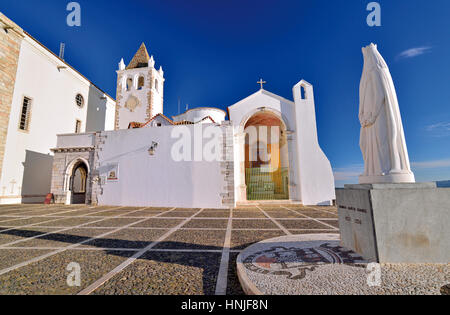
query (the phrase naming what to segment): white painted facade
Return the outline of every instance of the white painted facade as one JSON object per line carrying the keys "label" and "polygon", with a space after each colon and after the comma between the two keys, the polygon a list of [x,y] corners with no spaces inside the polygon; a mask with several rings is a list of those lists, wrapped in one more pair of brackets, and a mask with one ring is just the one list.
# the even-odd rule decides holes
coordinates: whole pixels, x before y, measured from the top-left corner
{"label": "white painted facade", "polygon": [[[228,108],[231,120],[221,123],[176,125],[166,124],[156,125],[151,123],[168,121],[161,114],[140,128],[104,132],[99,135],[88,134],[60,136],[58,142],[58,159],[67,161],[67,167],[58,169],[54,175],[54,194],[58,196],[57,200],[67,200],[66,195],[70,197],[70,187],[67,183],[74,165],[79,162],[87,163],[86,168],[91,170],[90,181],[92,195],[85,198],[101,205],[204,208],[223,208],[248,203],[247,197],[249,193],[247,189],[245,160],[246,126],[250,120],[263,115],[273,117],[282,124],[283,146],[279,141],[280,153],[284,158],[280,163],[280,168],[288,170],[288,198],[280,200],[308,205],[330,205],[335,198],[334,179],[330,163],[320,147],[317,136],[313,89],[311,85],[305,81],[301,81],[294,88],[294,102],[264,90],[260,91]],[[220,133],[219,147],[215,152],[221,152],[221,158],[210,160],[204,157],[205,152],[210,152],[214,132]],[[180,152],[177,146],[182,138],[182,133],[189,144],[188,149],[184,146],[183,152],[187,152],[187,159],[177,160],[173,152]],[[93,152],[94,160],[87,161],[85,157],[87,146],[89,152]],[[65,176],[64,190],[61,190],[61,179],[57,176]],[[199,157],[198,152],[204,155]]]}
{"label": "white painted facade", "polygon": [[[274,116],[281,120],[285,126],[287,135],[289,178],[289,199],[294,202],[298,202],[307,205],[330,205],[335,198],[334,175],[329,161],[321,149],[318,142],[313,87],[305,81],[301,81],[293,88],[295,103],[262,89],[256,93],[229,107],[230,120],[234,130],[234,153],[235,193],[237,203],[246,203],[247,189],[244,170],[245,154],[244,148],[246,135],[245,130],[246,123],[257,113],[266,113]],[[302,98],[300,89],[305,88],[304,98]]]}
{"label": "white painted facade", "polygon": [[[0,203],[42,202],[50,190],[53,157],[50,149],[56,147],[57,135],[75,132],[76,120],[80,121],[80,132],[110,130],[114,130],[115,100],[108,96],[75,70],[26,33],[21,46],[6,143],[2,172],[0,182]],[[31,108],[28,131],[19,130],[19,124],[24,96],[31,99]],[[77,94],[81,94],[84,99],[84,104],[81,108],[77,106],[75,99]]]}
{"label": "white painted facade", "polygon": [[[145,128],[104,132],[104,141],[98,154],[98,172],[102,183],[101,188],[102,194],[98,196],[98,203],[103,205],[172,207],[191,208],[223,208],[221,194],[226,184],[221,169],[220,161],[177,161],[172,158],[172,150],[179,137],[171,137],[174,130],[183,131],[187,130],[191,135],[198,126],[188,125],[190,126],[165,126],[157,128]],[[117,170],[118,180],[108,181],[108,173],[113,169]],[[156,143],[153,155],[149,155],[149,148]],[[194,157],[193,152],[194,144],[193,139],[191,143],[192,153],[192,160]]]}

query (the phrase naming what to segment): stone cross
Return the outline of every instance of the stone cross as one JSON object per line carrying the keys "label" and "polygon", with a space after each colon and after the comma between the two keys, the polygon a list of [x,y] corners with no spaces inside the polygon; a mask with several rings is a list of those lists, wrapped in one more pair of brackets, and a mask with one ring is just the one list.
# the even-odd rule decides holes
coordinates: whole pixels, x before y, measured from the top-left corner
{"label": "stone cross", "polygon": [[266,81],[263,81],[263,79],[260,79],[260,81],[256,82],[261,85],[261,91],[263,89],[263,85],[267,83]]}

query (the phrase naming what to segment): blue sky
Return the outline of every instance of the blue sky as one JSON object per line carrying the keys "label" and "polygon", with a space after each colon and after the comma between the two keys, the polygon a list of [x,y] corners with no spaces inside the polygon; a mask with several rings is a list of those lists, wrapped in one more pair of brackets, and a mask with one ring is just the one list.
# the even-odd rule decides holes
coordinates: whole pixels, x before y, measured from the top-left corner
{"label": "blue sky", "polygon": [[145,42],[150,54],[154,55],[158,68],[161,64],[165,72],[165,114],[170,116],[178,113],[178,99],[181,98],[182,110],[188,103],[190,108],[204,106],[227,107],[258,90],[257,80],[262,77],[268,82],[265,89],[292,100],[292,86],[303,78],[314,84],[319,137],[321,145],[335,169],[337,184],[355,183],[364,163],[359,149],[358,92],[363,63],[361,47],[375,42],[388,63],[397,89],[409,153],[413,168],[419,181],[450,179],[450,18],[450,0],[417,1],[380,0],[382,26],[370,28],[366,22],[368,0],[331,1],[327,0],[292,1],[274,0],[245,1],[191,0],[126,1],[86,0],[79,1],[82,15],[81,27],[66,26],[66,6],[70,1],[56,0],[2,0],[0,10],[53,51],[58,53],[60,41],[66,43],[66,61],[115,98],[117,64],[122,57],[129,62],[141,43]]}

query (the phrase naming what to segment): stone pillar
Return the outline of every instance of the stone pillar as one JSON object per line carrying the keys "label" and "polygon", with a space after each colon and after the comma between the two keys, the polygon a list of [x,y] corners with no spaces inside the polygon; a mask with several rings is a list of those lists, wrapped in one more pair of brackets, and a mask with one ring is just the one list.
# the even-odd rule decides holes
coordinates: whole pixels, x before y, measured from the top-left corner
{"label": "stone pillar", "polygon": [[299,171],[298,170],[298,165],[296,159],[295,152],[297,152],[296,147],[296,143],[295,132],[287,130],[289,131],[286,131],[287,135],[288,150],[289,164],[289,197],[291,201],[301,202],[300,190],[297,184],[298,180],[299,182],[298,175]]}
{"label": "stone pillar", "polygon": [[244,132],[236,135],[236,140],[235,138],[236,143],[236,147],[238,151],[238,159],[236,162],[239,166],[239,171],[237,181],[238,189],[237,202],[247,202],[247,188],[245,180],[245,145],[246,133]]}
{"label": "stone pillar", "polygon": [[24,36],[23,30],[0,12],[0,96],[0,177],[2,169],[10,115],[17,71],[21,44]]}
{"label": "stone pillar", "polygon": [[224,175],[224,180],[225,184],[224,191],[221,195],[222,199],[222,205],[229,207],[234,207],[236,202],[235,197],[234,174],[234,153],[233,134],[232,127],[227,124],[230,124],[226,122],[221,125],[225,128],[222,128],[222,136],[223,150],[221,166],[222,175]]}
{"label": "stone pillar", "polygon": [[96,206],[99,205],[99,196],[103,194],[102,182],[100,177],[99,170],[100,165],[99,158],[99,154],[102,150],[101,146],[105,143],[107,136],[104,132],[96,133],[95,146],[95,150],[91,153],[93,153],[92,158],[92,166],[90,178],[91,188],[91,204]]}

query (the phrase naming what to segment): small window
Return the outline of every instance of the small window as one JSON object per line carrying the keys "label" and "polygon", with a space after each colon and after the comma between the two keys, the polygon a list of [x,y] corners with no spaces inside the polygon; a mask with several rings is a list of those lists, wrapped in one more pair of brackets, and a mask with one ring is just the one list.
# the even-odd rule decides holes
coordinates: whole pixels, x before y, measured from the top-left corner
{"label": "small window", "polygon": [[307,98],[307,94],[306,89],[302,84],[301,89],[301,99],[306,100]]}
{"label": "small window", "polygon": [[159,91],[159,83],[157,79],[155,79],[155,88],[158,93]]}
{"label": "small window", "polygon": [[19,125],[19,129],[24,131],[28,131],[29,127],[30,118],[31,104],[31,99],[27,97],[24,97],[23,100],[21,113]]}
{"label": "small window", "polygon": [[140,76],[138,80],[138,90],[142,90],[145,84],[144,77],[145,76]]}
{"label": "small window", "polygon": [[127,87],[127,91],[130,91],[133,84],[133,80],[132,78],[128,78],[127,81],[127,85],[126,85]]}
{"label": "small window", "polygon": [[82,108],[84,105],[84,98],[81,94],[77,94],[76,97],[76,105],[80,108]]}
{"label": "small window", "polygon": [[80,120],[76,120],[75,133],[81,133],[81,126],[82,122]]}

